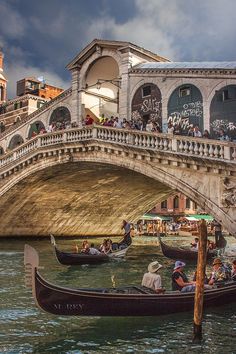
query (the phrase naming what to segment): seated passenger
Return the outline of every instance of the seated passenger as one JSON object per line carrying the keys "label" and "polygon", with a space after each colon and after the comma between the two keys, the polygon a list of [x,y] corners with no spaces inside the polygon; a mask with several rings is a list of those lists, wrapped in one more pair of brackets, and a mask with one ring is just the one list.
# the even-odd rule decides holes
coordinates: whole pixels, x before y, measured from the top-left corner
{"label": "seated passenger", "polygon": [[145,273],[143,277],[141,285],[151,289],[155,291],[157,293],[162,293],[166,290],[162,288],[162,284],[161,277],[158,273],[157,275],[158,270],[162,268],[162,265],[157,261],[153,261],[155,262],[151,262],[148,266],[148,273]]}
{"label": "seated passenger", "polygon": [[207,246],[208,250],[214,250],[216,247],[215,243],[212,241],[208,239],[207,242]]}
{"label": "seated passenger", "polygon": [[89,249],[89,254],[92,255],[100,255],[101,253],[99,250],[94,247],[94,243],[91,243],[91,245]]}
{"label": "seated passenger", "polygon": [[195,281],[189,282],[187,277],[183,270],[185,266],[185,263],[181,261],[176,261],[172,275],[172,290],[174,291],[178,290],[182,292],[187,292],[196,290],[195,289]]}
{"label": "seated passenger", "polygon": [[191,245],[191,249],[192,249],[196,251],[198,251],[199,241],[199,239],[197,238],[193,239],[195,240],[189,245]]}
{"label": "seated passenger", "polygon": [[101,252],[105,254],[111,253],[112,251],[112,241],[109,239],[104,239],[103,243],[100,247],[99,249],[100,251]]}
{"label": "seated passenger", "polygon": [[236,261],[235,259],[232,263],[232,265],[231,276],[232,280],[236,281]]}
{"label": "seated passenger", "polygon": [[89,245],[87,240],[85,240],[84,242],[83,240],[81,251],[81,253],[89,253]]}
{"label": "seated passenger", "polygon": [[226,281],[230,279],[229,271],[228,270],[224,265],[220,258],[215,258],[212,265],[213,269],[212,273],[211,274],[210,279],[208,284],[211,285],[212,285]]}

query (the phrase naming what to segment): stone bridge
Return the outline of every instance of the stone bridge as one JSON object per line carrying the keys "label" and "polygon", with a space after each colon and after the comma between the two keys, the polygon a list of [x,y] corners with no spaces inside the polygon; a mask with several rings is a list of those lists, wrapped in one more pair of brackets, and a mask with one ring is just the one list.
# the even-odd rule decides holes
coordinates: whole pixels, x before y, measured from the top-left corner
{"label": "stone bridge", "polygon": [[232,234],[236,236],[236,147],[234,143],[165,134],[150,133],[99,126],[93,126],[66,130],[37,136],[10,152],[0,157],[0,202],[1,236],[38,235],[42,236],[51,233],[58,235],[91,235],[120,234],[120,221],[125,218],[135,222],[143,213],[151,208],[159,201],[165,200],[170,193],[180,191],[197,203],[200,207],[214,216]]}

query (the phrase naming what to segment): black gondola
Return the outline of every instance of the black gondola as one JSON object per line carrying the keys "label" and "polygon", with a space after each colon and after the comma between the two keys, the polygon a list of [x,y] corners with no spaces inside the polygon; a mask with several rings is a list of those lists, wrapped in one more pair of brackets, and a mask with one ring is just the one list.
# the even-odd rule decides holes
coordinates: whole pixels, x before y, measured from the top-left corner
{"label": "black gondola", "polygon": [[94,255],[83,253],[75,253],[65,252],[58,249],[55,239],[53,235],[51,235],[51,244],[53,245],[55,252],[56,257],[59,263],[63,265],[76,265],[93,264],[97,264],[109,261],[113,258],[119,258],[124,257],[128,250],[129,246],[125,248],[118,250],[115,251],[111,253],[107,254],[100,253],[99,255]]}
{"label": "black gondola", "polygon": [[[170,246],[166,244],[162,241],[161,237],[159,237],[159,241],[162,252],[165,257],[170,258],[176,260],[185,260],[197,262],[198,254],[199,253],[195,250],[190,249],[190,247],[178,247]],[[217,256],[217,250],[208,250],[207,255],[207,259],[209,260]]]}
{"label": "black gondola", "polygon": [[[32,287],[32,292],[36,303],[39,308],[47,312],[55,315],[76,316],[155,316],[188,311],[192,311],[194,306],[194,292],[185,293],[177,292],[167,292],[163,294],[159,294],[153,293],[139,286],[133,286],[121,288],[80,289],[74,289],[58,286],[50,283],[41,277],[38,270],[39,266],[39,259],[38,254],[35,249],[28,245],[25,245],[25,255],[24,262],[26,269],[26,285]],[[218,306],[234,302],[236,301],[236,282],[230,282],[223,287],[205,290],[204,297],[204,307]]]}

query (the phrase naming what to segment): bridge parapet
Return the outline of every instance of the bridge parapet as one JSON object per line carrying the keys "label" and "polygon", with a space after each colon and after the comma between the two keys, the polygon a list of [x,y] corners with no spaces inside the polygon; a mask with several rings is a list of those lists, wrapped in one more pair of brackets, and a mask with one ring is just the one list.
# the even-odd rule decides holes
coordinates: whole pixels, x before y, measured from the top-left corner
{"label": "bridge parapet", "polygon": [[197,138],[158,133],[152,133],[119,129],[109,127],[93,126],[89,127],[77,128],[40,135],[32,139],[10,152],[1,156],[0,161],[0,174],[2,168],[5,168],[25,156],[38,149],[61,144],[67,144],[92,140],[97,140],[136,148],[143,150],[160,151],[173,154],[204,159],[208,160],[236,163],[236,145],[230,142],[226,142]]}

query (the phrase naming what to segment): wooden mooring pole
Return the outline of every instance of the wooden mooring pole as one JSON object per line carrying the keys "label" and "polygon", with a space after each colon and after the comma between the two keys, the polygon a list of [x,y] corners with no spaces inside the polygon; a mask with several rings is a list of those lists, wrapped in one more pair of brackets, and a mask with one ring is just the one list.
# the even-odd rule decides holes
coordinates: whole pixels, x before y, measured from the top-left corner
{"label": "wooden mooring pole", "polygon": [[194,331],[193,342],[200,342],[202,339],[202,325],[203,309],[204,287],[204,282],[206,265],[207,249],[207,228],[205,220],[201,220],[199,228],[200,234],[199,238],[198,257],[197,265],[196,286],[194,302]]}

